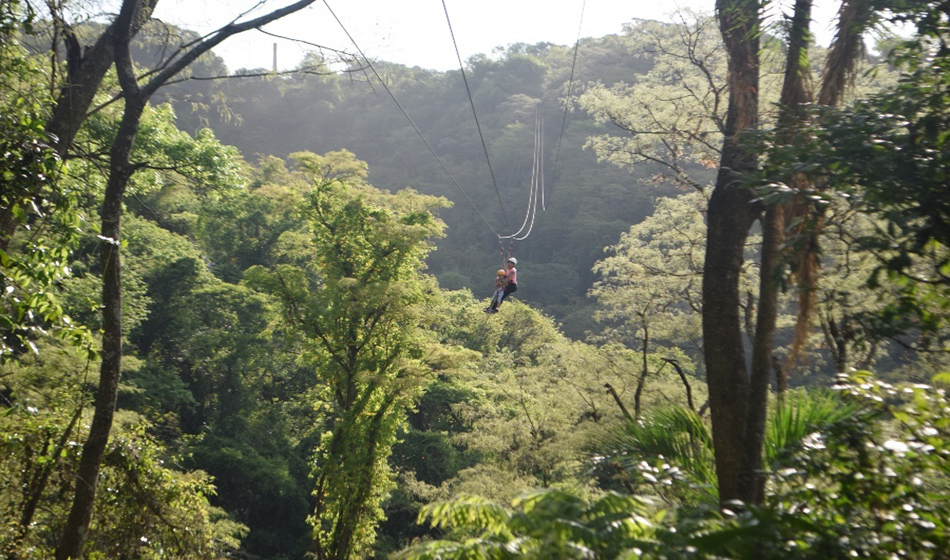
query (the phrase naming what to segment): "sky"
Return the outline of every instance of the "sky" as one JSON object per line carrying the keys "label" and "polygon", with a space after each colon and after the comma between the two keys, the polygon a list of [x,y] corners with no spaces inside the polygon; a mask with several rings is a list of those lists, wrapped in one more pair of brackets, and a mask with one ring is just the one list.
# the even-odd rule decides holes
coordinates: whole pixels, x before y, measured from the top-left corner
{"label": "sky", "polygon": [[[677,7],[712,13],[715,0],[444,0],[420,0],[325,0],[264,28],[267,32],[305,42],[283,40],[257,31],[250,31],[230,38],[215,50],[231,71],[243,68],[272,68],[276,42],[278,67],[282,70],[294,68],[308,51],[318,50],[314,45],[352,52],[354,47],[328,9],[327,4],[368,58],[443,71],[459,67],[459,54],[463,61],[476,54],[491,55],[494,48],[511,44],[547,42],[572,46],[578,37],[598,37],[622,32],[623,24],[635,19],[669,20]],[[287,0],[162,0],[158,5],[156,16],[171,24],[201,32],[217,29],[257,4],[264,4],[242,20],[291,3]],[[815,0],[813,31],[819,44],[828,45],[838,2],[834,0]],[[447,12],[459,51],[457,56],[447,21]]]}

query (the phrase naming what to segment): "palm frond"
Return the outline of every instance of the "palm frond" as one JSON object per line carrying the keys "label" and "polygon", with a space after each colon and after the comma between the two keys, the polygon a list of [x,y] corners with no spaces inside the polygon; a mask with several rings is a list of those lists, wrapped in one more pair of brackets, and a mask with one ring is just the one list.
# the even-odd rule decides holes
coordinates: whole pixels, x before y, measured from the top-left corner
{"label": "palm frond", "polygon": [[646,461],[660,458],[673,465],[694,484],[708,488],[714,488],[716,481],[714,469],[712,436],[708,425],[692,410],[686,407],[668,407],[655,412],[642,422],[627,422],[622,429],[606,435],[602,443],[609,459],[616,461],[629,471],[634,471]]}
{"label": "palm frond", "polygon": [[790,394],[783,403],[778,406],[770,417],[765,440],[765,449],[766,463],[775,466],[781,463],[783,458],[800,449],[803,441],[811,434],[851,417],[859,411],[859,407],[854,403],[842,400],[838,394],[827,391],[812,391]]}
{"label": "palm frond", "polygon": [[665,512],[649,514],[653,507],[641,498],[610,493],[592,501],[558,490],[545,490],[524,494],[512,502],[513,512],[484,500],[470,497],[435,506],[427,506],[423,516],[448,524],[468,533],[481,533],[480,537],[460,541],[442,540],[420,543],[401,553],[398,558],[418,560],[501,560],[512,558],[545,560],[549,558],[578,559],[615,558],[627,550],[656,546],[655,531]]}
{"label": "palm frond", "polygon": [[422,523],[429,519],[432,526],[447,529],[478,527],[489,534],[500,535],[507,533],[506,526],[511,516],[510,512],[500,505],[478,496],[462,495],[450,501],[426,505],[420,510],[418,522]]}
{"label": "palm frond", "polygon": [[823,71],[822,80],[818,101],[820,105],[833,106],[841,103],[848,85],[854,76],[857,61],[864,52],[864,43],[861,35],[875,24],[878,18],[874,3],[870,0],[843,0],[839,11],[835,38],[829,48]]}

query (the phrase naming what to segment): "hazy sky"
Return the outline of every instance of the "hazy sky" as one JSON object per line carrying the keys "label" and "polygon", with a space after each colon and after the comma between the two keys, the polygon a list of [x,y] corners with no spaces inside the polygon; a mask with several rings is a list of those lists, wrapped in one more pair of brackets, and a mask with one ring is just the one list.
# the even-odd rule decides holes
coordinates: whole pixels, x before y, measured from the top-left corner
{"label": "hazy sky", "polygon": [[[445,0],[462,60],[479,53],[490,54],[495,47],[518,43],[548,42],[572,46],[578,37],[595,37],[622,32],[623,24],[635,18],[667,21],[677,6],[711,13],[715,0]],[[458,60],[451,39],[442,0],[326,0],[367,57],[440,70],[458,68]],[[278,64],[281,69],[293,68],[313,46],[283,41],[256,31],[251,31],[231,38],[215,50],[233,71],[239,68],[270,68],[273,63],[273,43],[278,42]],[[201,32],[218,28],[259,2],[251,0],[162,0],[156,15],[170,23]],[[315,2],[311,7],[267,27],[269,32],[352,53],[354,48],[323,2]],[[820,44],[827,44],[838,2],[834,0],[816,0],[813,29]],[[287,4],[288,0],[272,0],[263,4],[267,10]],[[251,15],[265,13],[259,9]]]}

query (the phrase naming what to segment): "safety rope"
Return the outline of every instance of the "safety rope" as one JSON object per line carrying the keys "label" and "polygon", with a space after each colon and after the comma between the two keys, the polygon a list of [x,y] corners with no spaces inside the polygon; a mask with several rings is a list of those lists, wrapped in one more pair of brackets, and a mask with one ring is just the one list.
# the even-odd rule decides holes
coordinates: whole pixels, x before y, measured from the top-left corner
{"label": "safety rope", "polygon": [[522,240],[526,239],[533,229],[536,216],[539,197],[542,201],[544,197],[543,148],[543,123],[539,105],[536,109],[535,144],[533,157],[532,174],[529,195],[528,205],[525,218],[519,230],[510,235],[500,236],[500,239]]}

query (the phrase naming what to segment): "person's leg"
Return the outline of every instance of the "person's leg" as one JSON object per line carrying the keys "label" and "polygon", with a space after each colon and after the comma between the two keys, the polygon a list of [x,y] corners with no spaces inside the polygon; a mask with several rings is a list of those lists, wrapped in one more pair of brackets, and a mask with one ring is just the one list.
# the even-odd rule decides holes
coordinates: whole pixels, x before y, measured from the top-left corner
{"label": "person's leg", "polygon": [[502,288],[497,288],[493,293],[493,294],[488,307],[485,308],[485,312],[494,312],[499,304],[502,293]]}

